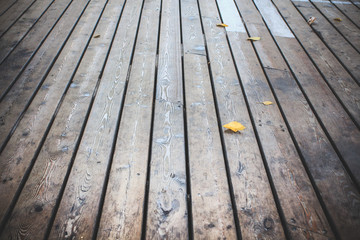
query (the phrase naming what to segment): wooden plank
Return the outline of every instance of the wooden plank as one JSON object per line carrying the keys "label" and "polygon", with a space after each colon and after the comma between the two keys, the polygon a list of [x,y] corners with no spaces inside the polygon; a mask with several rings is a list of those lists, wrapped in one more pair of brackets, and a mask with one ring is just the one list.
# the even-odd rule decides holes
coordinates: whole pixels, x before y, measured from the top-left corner
{"label": "wooden plank", "polygon": [[[329,225],[319,203],[310,181],[295,148],[294,144],[279,109],[276,105],[266,106],[260,103],[266,100],[270,101],[274,101],[274,97],[261,68],[261,65],[257,62],[257,58],[246,33],[227,31],[228,36],[234,56],[236,66],[240,76],[242,86],[246,95],[253,119],[254,128],[257,133],[264,155],[266,163],[276,194],[278,203],[282,213],[283,223],[287,231],[288,237],[293,238],[306,239],[310,236],[317,239],[324,239],[333,236]],[[273,13],[274,9],[266,8],[267,12],[261,16],[251,15],[253,10],[257,12],[256,8],[247,1],[241,1],[237,4],[241,7],[240,11],[251,17],[243,18],[247,28],[252,21],[261,21],[261,17],[272,20],[271,24],[277,28],[276,35],[291,37],[291,32],[287,29],[285,24],[280,22],[281,17],[268,15]],[[251,32],[250,36],[260,36]],[[281,56],[276,60],[281,62]],[[300,181],[303,185],[299,186]],[[308,220],[312,217],[312,221]]]}
{"label": "wooden plank", "polygon": [[[291,76],[287,67],[284,61],[279,61],[280,57],[280,53],[276,51],[276,46],[272,44],[271,37],[266,33],[266,29],[257,11],[253,5],[245,4],[244,1],[238,1],[238,5],[248,28],[251,34],[257,34],[261,33],[262,40],[254,44],[257,51],[262,62],[265,67],[265,71],[274,90],[284,112],[305,162],[323,200],[341,236],[349,237],[356,233],[356,222],[359,217],[356,207],[353,203],[358,201],[359,195],[356,187],[348,176],[331,144],[311,110],[295,81]],[[255,57],[248,56],[246,59],[251,59]],[[243,59],[239,59],[239,63],[245,60]],[[253,84],[256,86],[261,86],[261,84]],[[244,47],[244,51],[250,48]],[[293,39],[286,38],[288,41]],[[261,7],[258,7],[262,13]],[[241,56],[239,53],[235,56]],[[345,207],[339,209],[339,206]]]}
{"label": "wooden plank", "polygon": [[89,118],[66,185],[49,237],[50,239],[55,238],[79,238],[90,239],[96,231],[95,226],[98,215],[104,184],[112,155],[113,145],[116,137],[118,117],[123,103],[124,90],[128,75],[130,62],[137,30],[142,4],[141,0],[127,1],[125,6],[107,63],[102,76],[102,80],[99,86]]}
{"label": "wooden plank", "polygon": [[[311,1],[312,3],[316,8],[328,21],[338,32],[340,32],[343,37],[359,52],[360,50],[360,31],[358,27],[354,24],[344,15],[329,1],[324,1],[320,2],[316,1]],[[341,21],[337,21],[333,19],[340,17]]]}
{"label": "wooden plank", "polygon": [[[8,93],[2,99],[0,103],[0,150],[5,146],[7,137],[10,136],[15,129],[19,120],[24,113],[24,111],[42,85],[45,78],[55,62],[57,57],[61,52],[73,29],[79,21],[79,17],[85,6],[85,2],[79,2],[74,4],[58,23],[54,29],[46,39],[30,62],[24,66],[18,64],[22,61],[26,61],[26,59],[16,58],[20,55],[30,46],[26,43],[21,47],[14,51],[15,54],[8,59],[8,64],[0,65],[0,78],[2,90],[6,89],[9,80],[17,80]],[[62,12],[68,2],[69,1],[57,1],[53,5],[54,9],[51,10]],[[30,36],[28,43],[33,44],[32,39],[33,36]],[[21,67],[25,68],[24,71],[19,71]]]}
{"label": "wooden plank", "polygon": [[[33,158],[53,116],[62,100],[62,95],[66,92],[69,87],[75,87],[70,81],[77,64],[80,59],[86,45],[87,40],[95,24],[103,2],[99,1],[93,1],[78,24],[77,32],[72,38],[56,62],[42,88],[37,94],[27,112],[24,116],[5,149],[0,156],[0,178],[2,183],[0,192],[3,196],[0,206],[0,219],[2,221],[21,182],[26,179],[25,173],[30,170],[33,163]],[[86,7],[88,2],[86,0],[78,2],[81,7]],[[62,151],[66,151],[65,147]]]}
{"label": "wooden plank", "polygon": [[[0,66],[0,80],[2,83],[0,86],[0,98],[2,99],[8,90],[17,79],[18,75],[23,71],[41,45],[46,39],[52,28],[57,21],[61,16],[68,19],[70,23],[74,21],[73,19],[79,15],[68,13],[75,10],[72,8],[76,9],[76,4],[73,5],[69,11],[64,10],[72,3],[72,0],[62,0],[60,1],[56,1],[45,15],[31,31],[27,36],[6,59]],[[58,23],[59,26],[66,24],[65,20],[61,20]],[[71,24],[67,27],[71,30]],[[64,16],[62,14],[66,11]]]}
{"label": "wooden plank", "polygon": [[188,239],[188,231],[187,187],[185,143],[184,114],[182,66],[181,57],[182,57],[179,8],[179,1],[176,0],[162,1],[161,22],[159,40],[159,50],[156,89],[156,97],[154,111],[154,118],[151,157],[149,194],[146,230],[146,237],[150,239]]}
{"label": "wooden plank", "polygon": [[320,14],[318,12],[311,3],[307,2],[295,1],[292,0],[293,4],[302,15],[305,21],[313,16],[316,17],[316,23],[312,24],[311,27],[316,34],[322,39],[331,50],[343,64],[343,65],[352,75],[356,79],[359,84],[360,82],[360,55],[358,51],[354,48],[345,40],[343,36],[338,33],[324,17]]}
{"label": "wooden plank", "polygon": [[349,1],[345,0],[336,0],[338,1],[329,0],[345,15],[359,28],[360,28],[360,9],[358,8]]}
{"label": "wooden plank", "polygon": [[352,78],[322,41],[317,37],[308,24],[303,24],[305,23],[302,17],[289,1],[275,1],[276,6],[281,10],[280,14],[285,18],[287,23],[309,56],[314,62],[325,78],[326,81],[329,86],[336,95],[358,125],[360,125],[360,88],[355,79]]}
{"label": "wooden plank", "polygon": [[[233,81],[228,81],[221,90],[233,97],[227,100],[229,107],[220,110],[221,119],[217,119],[203,36],[199,18],[198,7],[196,1],[182,1],[182,21],[184,52],[184,72],[186,92],[187,120],[191,169],[192,204],[195,234],[199,238],[203,237],[199,231],[203,231],[205,235],[211,223],[217,227],[221,227],[222,215],[228,216],[227,210],[222,207],[231,203],[213,199],[217,197],[226,199],[228,190],[225,183],[223,187],[213,178],[225,174],[224,158],[222,147],[221,138],[224,138],[224,147],[229,168],[229,173],[233,188],[234,199],[240,226],[242,239],[263,238],[284,239],[284,234],[270,187],[257,142],[244,102],[240,102],[237,95],[230,95]],[[227,17],[222,20],[229,25],[228,31],[246,31],[237,13],[236,7],[232,1],[218,1],[220,10]],[[230,134],[222,130],[218,133],[219,123],[224,123],[237,119],[248,127],[242,134]],[[216,67],[216,61],[221,64],[223,59],[212,56]],[[222,77],[220,73],[215,76],[219,82]],[[233,229],[240,227],[235,225],[227,225]],[[215,209],[223,209],[224,214]],[[217,220],[211,219],[207,220],[211,215]],[[204,223],[204,218],[207,226],[201,227]],[[204,211],[204,206],[211,211]],[[223,173],[217,172],[216,169],[220,169]],[[217,195],[212,195],[208,193],[217,193]],[[212,35],[207,40],[211,41]],[[213,40],[218,41],[219,37]],[[238,94],[238,90],[233,94]],[[212,171],[216,173],[214,177]]]}
{"label": "wooden plank", "polygon": [[11,6],[15,4],[17,0],[5,0],[1,2],[0,5],[0,16],[4,14],[10,7],[11,9]]}
{"label": "wooden plank", "polygon": [[348,166],[348,170],[352,172],[354,179],[359,186],[360,182],[360,163],[358,160],[358,156],[360,156],[360,131],[349,117],[337,100],[323,81],[322,77],[303,51],[295,39],[275,38],[279,46],[286,59],[290,65],[297,79],[301,85],[303,90],[309,99],[311,103],[337,148],[345,162]]}
{"label": "wooden plank", "polygon": [[141,23],[139,29],[132,67],[128,82],[129,82],[122,112],[115,150],[105,197],[97,239],[140,239],[142,234],[142,229],[145,200],[145,190],[147,178],[148,161],[150,146],[154,90],[155,72],[156,64],[159,21],[161,1],[145,1],[141,18]]}
{"label": "wooden plank", "polygon": [[7,32],[1,37],[0,46],[0,65],[4,60],[26,35],[34,25],[45,12],[51,5],[55,0],[46,0],[44,1],[36,1]]}
{"label": "wooden plank", "polygon": [[0,37],[17,21],[20,16],[26,12],[28,8],[29,8],[34,4],[36,0],[18,0],[15,4],[11,6],[11,8],[7,10],[4,14],[0,16]]}
{"label": "wooden plank", "polygon": [[[49,220],[56,205],[67,170],[71,164],[71,159],[78,143],[82,128],[87,117],[87,110],[92,99],[96,92],[96,86],[108,51],[117,25],[117,21],[123,8],[123,0],[119,0],[108,3],[94,34],[100,34],[100,37],[91,40],[82,61],[73,78],[73,85],[66,94],[64,100],[46,140],[37,158],[28,180],[25,185],[11,215],[3,233],[1,238],[9,238],[12,236],[27,235],[34,239],[43,239],[45,233],[49,226]],[[91,25],[91,21],[88,20],[87,24]]]}

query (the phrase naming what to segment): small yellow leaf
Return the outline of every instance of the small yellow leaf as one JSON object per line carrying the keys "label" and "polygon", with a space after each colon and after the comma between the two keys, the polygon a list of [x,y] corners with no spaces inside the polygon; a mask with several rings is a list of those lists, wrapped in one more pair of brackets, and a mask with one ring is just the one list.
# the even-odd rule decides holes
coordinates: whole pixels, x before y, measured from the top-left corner
{"label": "small yellow leaf", "polygon": [[315,22],[316,18],[314,17],[310,17],[308,21],[307,21],[309,25],[313,24]]}
{"label": "small yellow leaf", "polygon": [[274,103],[270,101],[263,101],[265,102],[261,102],[265,105],[272,105]]}
{"label": "small yellow leaf", "polygon": [[95,36],[94,34],[94,38],[99,38],[100,36],[100,34],[96,34]]}
{"label": "small yellow leaf", "polygon": [[247,40],[256,41],[260,40],[262,38],[258,37],[250,37],[248,38],[247,39]]}
{"label": "small yellow leaf", "polygon": [[228,27],[228,25],[223,23],[218,23],[220,24],[216,24],[216,26],[221,27]]}
{"label": "small yellow leaf", "polygon": [[341,22],[343,20],[340,18],[334,18],[335,21]]}
{"label": "small yellow leaf", "polygon": [[240,131],[245,129],[246,127],[241,124],[241,123],[234,121],[232,122],[231,122],[227,124],[223,125],[223,127],[224,127],[231,130],[235,132]]}

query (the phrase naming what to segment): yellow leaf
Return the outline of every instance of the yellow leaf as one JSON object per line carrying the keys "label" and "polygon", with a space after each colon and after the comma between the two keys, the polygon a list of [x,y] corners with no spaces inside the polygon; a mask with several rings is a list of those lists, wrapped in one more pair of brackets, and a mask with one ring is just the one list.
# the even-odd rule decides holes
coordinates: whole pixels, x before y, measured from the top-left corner
{"label": "yellow leaf", "polygon": [[334,18],[335,21],[341,22],[343,20],[340,18]]}
{"label": "yellow leaf", "polygon": [[223,23],[218,23],[220,24],[216,24],[216,26],[221,27],[228,27],[228,25]]}
{"label": "yellow leaf", "polygon": [[246,127],[241,124],[241,123],[234,121],[232,122],[231,122],[227,124],[223,125],[223,127],[224,127],[231,130],[235,132],[240,131],[245,129]]}
{"label": "yellow leaf", "polygon": [[258,37],[250,37],[248,38],[247,39],[247,40],[256,41],[260,40],[262,38]]}
{"label": "yellow leaf", "polygon": [[308,21],[307,21],[309,25],[313,24],[315,22],[316,18],[314,17],[310,17]]}
{"label": "yellow leaf", "polygon": [[265,102],[261,102],[265,105],[272,105],[274,103],[270,101],[263,101]]}
{"label": "yellow leaf", "polygon": [[99,38],[100,36],[100,34],[96,34],[95,36],[94,34],[94,38]]}

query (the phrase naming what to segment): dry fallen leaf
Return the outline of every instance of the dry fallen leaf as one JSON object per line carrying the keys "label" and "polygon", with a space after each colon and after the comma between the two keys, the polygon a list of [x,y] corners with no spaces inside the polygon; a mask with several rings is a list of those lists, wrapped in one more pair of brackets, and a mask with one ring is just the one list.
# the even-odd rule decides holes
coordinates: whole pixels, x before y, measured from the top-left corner
{"label": "dry fallen leaf", "polygon": [[100,34],[96,34],[95,36],[94,34],[94,38],[99,38],[100,36]]}
{"label": "dry fallen leaf", "polygon": [[221,27],[228,27],[228,25],[223,23],[218,23],[220,24],[216,24],[216,26]]}
{"label": "dry fallen leaf", "polygon": [[315,17],[310,17],[308,21],[309,26],[310,25],[314,23],[316,19]]}
{"label": "dry fallen leaf", "polygon": [[227,124],[223,125],[223,127],[224,127],[231,130],[235,132],[240,131],[245,129],[246,127],[241,124],[241,123],[234,121],[232,122],[231,122]]}
{"label": "dry fallen leaf", "polygon": [[262,103],[262,104],[267,105],[272,105],[274,103],[270,101],[265,101],[263,102]]}
{"label": "dry fallen leaf", "polygon": [[335,21],[341,22],[343,20],[340,18],[334,18]]}
{"label": "dry fallen leaf", "polygon": [[258,37],[250,37],[248,38],[247,39],[247,40],[256,41],[260,40],[262,38]]}

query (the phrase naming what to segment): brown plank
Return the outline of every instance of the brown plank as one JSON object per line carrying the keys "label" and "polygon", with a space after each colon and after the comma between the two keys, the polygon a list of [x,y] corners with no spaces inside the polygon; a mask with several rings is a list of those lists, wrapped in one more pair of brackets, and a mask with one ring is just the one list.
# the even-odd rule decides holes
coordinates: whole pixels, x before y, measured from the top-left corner
{"label": "brown plank", "polygon": [[[44,84],[45,87],[39,91],[28,110],[24,116],[5,149],[0,156],[0,175],[1,183],[0,194],[4,195],[0,205],[0,220],[4,221],[4,216],[27,170],[31,168],[32,160],[45,132],[66,88],[70,85],[71,76],[77,64],[86,45],[86,42],[95,24],[101,10],[102,1],[93,1],[85,13],[79,25],[77,34],[73,35],[69,45],[67,45],[62,54],[57,61]],[[85,7],[87,1],[79,2],[79,6]],[[66,151],[66,147],[62,150]]]}
{"label": "brown plank", "polygon": [[[356,222],[359,217],[354,202],[358,201],[359,195],[356,187],[348,176],[341,162],[311,110],[295,81],[291,76],[287,67],[284,62],[280,62],[280,53],[274,49],[277,47],[272,43],[271,38],[266,32],[266,28],[254,6],[249,4],[245,5],[243,1],[239,1],[238,7],[242,13],[247,26],[251,34],[261,34],[262,40],[254,44],[255,47],[265,68],[266,73],[279,101],[296,140],[299,148],[318,190],[327,209],[341,236],[350,237],[356,235]],[[291,38],[279,37],[276,36],[275,39],[282,39],[292,40]],[[298,55],[293,55],[299,60]],[[340,209],[339,206],[345,206]],[[250,55],[247,59],[251,59]],[[286,46],[283,41],[282,44]]]}
{"label": "brown plank", "polygon": [[[35,26],[28,34],[26,38],[22,41],[0,66],[0,80],[2,84],[0,86],[0,98],[2,99],[6,92],[17,79],[18,75],[22,72],[33,56],[36,51],[46,39],[47,35],[66,8],[73,1],[69,0],[61,0],[55,2],[52,6]],[[76,11],[78,4],[74,3],[65,13],[60,20],[57,25],[53,30],[54,34],[60,34],[56,31],[60,29],[65,25],[67,25],[67,29],[70,30],[73,22],[74,22],[80,14],[73,14],[72,11]],[[65,39],[68,34],[64,34],[54,39]],[[61,41],[58,45],[61,46]]]}
{"label": "brown plank", "polygon": [[[67,92],[62,105],[58,113],[46,140],[37,158],[34,166],[28,180],[25,185],[17,202],[1,237],[6,238],[17,235],[17,233],[29,236],[33,239],[42,239],[48,227],[49,221],[57,201],[68,168],[77,145],[83,124],[87,114],[87,109],[96,90],[95,88],[110,45],[123,4],[123,0],[108,3],[97,28],[95,34],[100,34],[100,38],[93,39],[90,43],[87,49],[83,59],[73,79],[73,86]],[[88,24],[92,23],[88,20]]]}
{"label": "brown plank", "polygon": [[351,1],[345,0],[330,0],[337,8],[353,22],[356,26],[360,28],[360,9],[353,4],[352,3]]}
{"label": "brown plank", "polygon": [[322,77],[303,51],[295,39],[279,38],[275,38],[281,50],[306,94],[319,117],[326,128],[326,129],[353,175],[354,179],[359,186],[360,182],[360,163],[358,160],[358,156],[360,156],[360,131],[355,125],[326,85],[323,81]]}
{"label": "brown plank", "polygon": [[9,8],[11,8],[12,5],[16,3],[17,0],[3,0],[2,2],[1,0],[0,7],[0,16],[4,14]]}
{"label": "brown plank", "polygon": [[[220,186],[212,178],[208,170],[198,171],[204,167],[208,169],[213,165],[225,172],[225,167],[222,163],[224,159],[220,135],[217,130],[219,126],[214,105],[214,101],[205,48],[196,1],[182,1],[182,23],[184,47],[184,72],[186,92],[187,120],[191,169],[191,175],[193,214],[195,232],[195,236],[202,237],[200,230],[206,232],[212,222],[216,227],[222,225],[221,220],[211,222],[207,220],[208,225],[203,228],[197,227],[203,225],[203,219],[213,215],[216,210],[210,209],[209,213],[204,212],[204,208],[208,209],[211,201],[209,193],[217,192],[228,191],[225,186]],[[270,187],[263,164],[260,152],[245,105],[238,106],[239,101],[234,97],[228,100],[228,105],[237,106],[232,110],[222,109],[220,116],[223,123],[236,119],[246,125],[247,129],[241,134],[224,133],[221,127],[221,134],[224,140],[224,149],[226,153],[235,200],[238,218],[243,239],[264,238],[283,239],[284,235]],[[221,11],[236,11],[235,5],[229,1],[218,1]],[[224,92],[231,92],[231,83],[223,87]],[[214,201],[214,209],[221,208],[216,204],[226,205],[226,203]],[[229,228],[236,228],[236,225],[228,225]],[[225,2],[226,9],[222,8]],[[219,219],[223,218],[220,213]],[[221,60],[219,56],[219,64]]]}
{"label": "brown plank", "polygon": [[186,178],[184,126],[183,89],[182,77],[181,48],[179,5],[179,1],[175,0],[170,0],[162,2],[161,23],[159,41],[159,49],[155,106],[154,111],[154,117],[151,158],[149,194],[146,231],[146,237],[150,239],[188,239],[188,220]]}
{"label": "brown plank", "polygon": [[22,38],[24,38],[29,31],[39,19],[39,17],[43,15],[44,11],[46,11],[55,0],[46,0],[44,1],[36,1],[7,32],[1,37],[0,46],[0,63],[2,63],[6,57],[15,47],[20,42]]}
{"label": "brown plank", "polygon": [[302,15],[304,19],[303,22],[307,21],[311,17],[316,17],[316,22],[310,26],[316,34],[324,41],[331,50],[343,64],[343,65],[352,75],[360,84],[360,56],[359,52],[348,43],[341,34],[337,32],[334,28],[315,8],[311,3],[304,1],[293,1],[292,0],[293,4]]}
{"label": "brown plank", "polygon": [[[20,48],[14,52],[15,54],[8,59],[10,66],[7,64],[0,66],[0,81],[3,81],[0,88],[5,89],[9,80],[18,79],[12,87],[10,91],[6,94],[0,103],[0,145],[2,149],[6,143],[6,138],[13,132],[25,109],[41,86],[46,89],[49,86],[45,85],[41,85],[54,63],[57,57],[61,52],[66,40],[70,35],[72,30],[76,25],[79,19],[79,17],[86,3],[82,2],[78,2],[73,5],[65,14],[48,37],[37,53],[19,76],[19,69],[23,66],[18,64],[22,61],[26,61],[26,59],[16,58],[30,45],[24,44],[24,48],[19,46]],[[56,1],[53,6],[55,12],[59,11],[59,15],[67,5],[68,1]],[[33,44],[32,40],[32,36],[30,36],[28,43]]]}
{"label": "brown plank", "polygon": [[15,4],[10,7],[4,14],[0,16],[0,37],[13,25],[23,13],[37,0],[17,0]]}
{"label": "brown plank", "polygon": [[308,24],[304,24],[304,21],[302,17],[289,1],[274,1],[275,5],[280,9],[280,13],[304,48],[308,55],[309,55],[323,75],[328,85],[341,101],[343,105],[351,115],[359,127],[360,124],[360,88],[355,79],[352,78],[322,41],[316,35]]}
{"label": "brown plank", "polygon": [[143,216],[144,212],[145,190],[147,178],[147,173],[151,131],[154,90],[155,72],[157,53],[157,47],[160,9],[161,1],[145,1],[141,18],[141,23],[139,29],[132,67],[128,82],[128,86],[121,118],[113,160],[112,164],[97,238],[100,239],[140,239],[142,232]]}
{"label": "brown plank", "polygon": [[[321,14],[323,14],[330,24],[341,33],[344,38],[359,52],[360,50],[360,29],[354,24],[340,11],[332,4],[331,5],[330,1],[326,2],[324,2],[312,1],[313,4]],[[337,21],[333,19],[340,17],[341,21]]]}
{"label": "brown plank", "polygon": [[[248,37],[240,19],[239,18],[235,24],[234,19],[229,18],[227,12],[221,11],[224,22],[229,22],[229,27],[227,32],[233,51],[236,66],[240,76],[241,81],[241,85],[244,89],[254,123],[257,123],[254,127],[259,139],[264,155],[267,167],[277,195],[283,217],[283,223],[290,238],[301,238],[305,239],[310,236],[314,238],[322,239],[332,237],[332,233],[309,180],[300,158],[297,153],[293,142],[280,112],[276,105],[266,106],[260,103],[266,100],[270,101],[274,101],[274,97],[259,64],[256,60],[256,55],[251,46],[251,43],[246,40]],[[245,12],[251,15],[252,9],[246,6],[252,3],[246,2],[238,2],[242,7],[240,12]],[[257,20],[261,20],[261,16],[251,16]],[[304,185],[299,187],[299,182]],[[309,217],[314,219],[309,222]],[[296,179],[291,181],[288,179]]]}
{"label": "brown plank", "polygon": [[94,235],[96,221],[99,211],[99,206],[109,163],[112,156],[112,147],[116,137],[116,128],[120,109],[123,104],[123,98],[125,83],[127,79],[129,68],[140,12],[142,5],[140,0],[126,2],[114,41],[94,102],[86,127],[65,188],[54,222],[49,238],[67,238],[72,237],[89,239]]}

